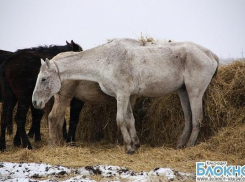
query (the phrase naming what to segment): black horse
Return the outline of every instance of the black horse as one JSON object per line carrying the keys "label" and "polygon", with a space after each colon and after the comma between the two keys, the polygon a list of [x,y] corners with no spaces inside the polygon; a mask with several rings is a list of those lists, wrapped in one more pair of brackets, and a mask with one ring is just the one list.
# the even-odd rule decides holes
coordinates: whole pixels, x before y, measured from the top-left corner
{"label": "black horse", "polygon": [[[1,126],[0,150],[4,151],[6,148],[6,143],[5,136],[6,128],[9,124],[11,126],[14,107],[18,101],[17,112],[15,118],[17,125],[17,130],[16,134],[14,138],[14,146],[20,146],[22,142],[24,148],[32,149],[32,147],[26,134],[25,128],[26,118],[26,114],[31,106],[32,118],[32,125],[29,134],[31,136],[35,135],[35,141],[41,140],[40,129],[40,122],[43,114],[42,110],[38,110],[33,107],[31,101],[32,95],[41,63],[40,64],[40,59],[51,58],[61,52],[70,51],[82,51],[82,48],[78,45],[72,41],[64,46],[49,46],[39,47],[19,50],[3,61],[0,68],[0,75],[1,79],[3,104],[2,107]],[[71,112],[70,127],[73,127],[74,127],[73,120],[75,124],[78,122],[73,119],[77,120],[83,104],[81,101],[73,99],[71,103]],[[73,133],[68,134],[69,138],[73,137]],[[75,129],[68,129],[72,131]],[[9,130],[12,127],[8,127]]]}

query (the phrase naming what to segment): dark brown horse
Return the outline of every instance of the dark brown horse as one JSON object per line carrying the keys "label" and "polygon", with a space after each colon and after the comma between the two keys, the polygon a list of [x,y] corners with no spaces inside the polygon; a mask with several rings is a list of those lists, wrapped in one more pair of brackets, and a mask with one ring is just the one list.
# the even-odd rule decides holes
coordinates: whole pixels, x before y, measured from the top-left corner
{"label": "dark brown horse", "polygon": [[[1,65],[0,72],[2,84],[2,92],[3,102],[1,120],[1,131],[0,146],[0,150],[4,151],[6,148],[5,134],[7,125],[12,122],[12,117],[13,109],[18,101],[17,111],[15,119],[17,124],[17,130],[16,134],[14,138],[14,145],[18,146],[22,143],[24,148],[32,149],[31,145],[25,131],[26,115],[29,108],[31,106],[32,116],[32,126],[29,135],[35,135],[35,141],[41,140],[40,129],[40,121],[42,117],[43,112],[34,108],[31,103],[31,99],[40,66],[40,58],[51,58],[57,54],[61,52],[70,51],[82,51],[81,47],[72,41],[71,44],[67,42],[67,45],[63,46],[59,46],[39,47],[28,49],[19,50],[5,60]],[[83,104],[75,100],[75,106],[79,105],[73,109],[75,110],[79,110],[78,115],[80,111]]]}

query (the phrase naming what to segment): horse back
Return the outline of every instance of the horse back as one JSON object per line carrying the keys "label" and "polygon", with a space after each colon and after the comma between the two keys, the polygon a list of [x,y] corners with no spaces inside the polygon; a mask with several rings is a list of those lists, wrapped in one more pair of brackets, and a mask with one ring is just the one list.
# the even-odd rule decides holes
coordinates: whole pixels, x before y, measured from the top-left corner
{"label": "horse back", "polygon": [[154,96],[158,97],[176,90],[182,87],[185,83],[186,74],[190,75],[193,74],[201,74],[205,76],[209,75],[213,76],[217,68],[217,62],[212,52],[193,43],[189,42],[175,42],[171,43],[165,42],[158,44],[153,44],[143,45],[139,42],[135,41],[131,42],[127,40],[124,43],[122,39],[123,43],[117,42],[110,52],[114,55],[110,57],[117,59],[117,63],[115,60],[114,70],[117,80],[126,81],[134,85],[134,94],[138,94],[146,96]]}

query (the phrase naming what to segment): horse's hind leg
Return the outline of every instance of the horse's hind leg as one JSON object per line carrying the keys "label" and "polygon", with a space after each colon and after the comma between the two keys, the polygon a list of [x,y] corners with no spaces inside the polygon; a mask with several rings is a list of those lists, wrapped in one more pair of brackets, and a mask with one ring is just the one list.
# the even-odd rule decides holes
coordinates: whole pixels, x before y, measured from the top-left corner
{"label": "horse's hind leg", "polygon": [[202,98],[202,96],[204,95],[200,93],[198,94],[193,94],[195,95],[190,94],[190,101],[192,113],[192,130],[191,135],[187,144],[187,147],[190,147],[195,145],[200,129],[200,123],[202,122],[203,118]]}
{"label": "horse's hind leg", "polygon": [[35,127],[36,127],[34,123],[35,122],[32,122],[31,127],[28,133],[28,137],[31,138],[33,138],[35,134]]}
{"label": "horse's hind leg", "polygon": [[216,60],[215,60],[205,53],[196,49],[195,50],[193,49],[188,53],[186,58],[185,65],[184,82],[186,86],[186,89],[188,93],[192,114],[192,130],[191,135],[188,142],[186,146],[189,147],[194,146],[196,142],[200,129],[200,123],[202,122],[203,118],[203,108],[202,101],[203,95],[215,73],[217,68],[217,64]]}
{"label": "horse's hind leg", "polygon": [[84,102],[79,100],[75,98],[74,97],[71,101],[70,106],[70,119],[68,135],[66,142],[75,142],[75,134],[79,118],[79,116],[84,104]]}
{"label": "horse's hind leg", "polygon": [[1,121],[1,131],[0,146],[0,150],[3,151],[6,149],[6,142],[5,137],[6,127],[8,126],[11,130],[9,133],[13,132],[12,131],[12,119],[14,106],[15,106],[17,102],[16,98],[14,94],[8,85],[1,84],[3,85],[2,89],[3,102],[2,106]]}
{"label": "horse's hind leg", "polygon": [[182,87],[182,88],[178,90],[178,94],[180,99],[182,108],[184,113],[185,120],[185,124],[184,129],[177,143],[176,149],[177,148],[183,148],[186,143],[190,135],[192,126],[191,121],[191,110],[189,98],[187,91],[185,86]]}
{"label": "horse's hind leg", "polygon": [[197,75],[194,81],[193,79],[192,82],[186,83],[186,87],[188,94],[189,97],[192,114],[192,130],[191,135],[188,142],[186,146],[189,147],[194,146],[196,142],[200,129],[200,123],[202,122],[203,118],[203,108],[202,101],[203,95],[208,86],[210,82],[212,77],[208,77],[208,75],[205,76],[200,73],[199,74],[199,78]]}

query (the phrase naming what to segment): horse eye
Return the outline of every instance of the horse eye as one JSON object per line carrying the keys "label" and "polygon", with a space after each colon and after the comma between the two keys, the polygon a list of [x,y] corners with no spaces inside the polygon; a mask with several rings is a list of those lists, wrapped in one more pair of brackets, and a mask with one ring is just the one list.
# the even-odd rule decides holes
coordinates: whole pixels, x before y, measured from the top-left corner
{"label": "horse eye", "polygon": [[42,78],[41,82],[42,80],[42,82],[46,81],[46,78]]}

